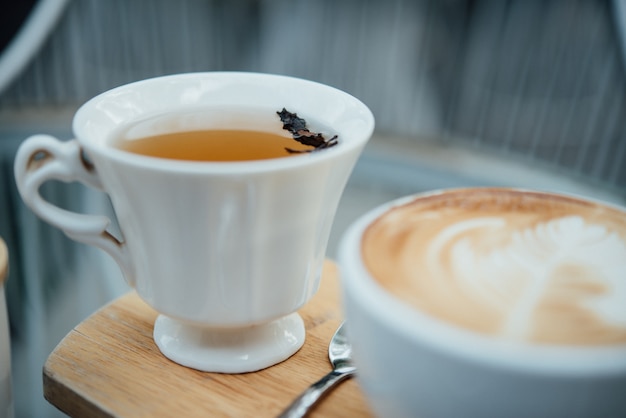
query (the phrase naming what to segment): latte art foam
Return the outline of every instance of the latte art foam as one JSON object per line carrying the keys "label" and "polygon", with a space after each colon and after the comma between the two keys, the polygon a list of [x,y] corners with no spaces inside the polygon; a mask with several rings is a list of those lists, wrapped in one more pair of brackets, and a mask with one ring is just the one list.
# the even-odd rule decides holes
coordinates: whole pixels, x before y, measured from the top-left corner
{"label": "latte art foam", "polygon": [[453,191],[421,198],[403,206],[393,208],[378,219],[366,230],[362,243],[362,255],[367,268],[379,283],[396,296],[432,316],[471,330],[512,340],[554,344],[605,344],[626,343],[626,214],[616,209],[565,197],[536,193],[524,193],[508,190],[482,189]]}

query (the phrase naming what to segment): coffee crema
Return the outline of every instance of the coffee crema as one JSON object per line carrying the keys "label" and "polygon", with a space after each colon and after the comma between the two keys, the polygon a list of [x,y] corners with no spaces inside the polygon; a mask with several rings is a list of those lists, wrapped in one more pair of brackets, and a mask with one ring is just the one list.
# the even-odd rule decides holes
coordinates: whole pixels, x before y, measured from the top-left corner
{"label": "coffee crema", "polygon": [[613,207],[559,195],[503,189],[461,189],[420,197],[406,204],[388,210],[367,228],[362,239],[362,258],[368,270],[380,285],[398,298],[433,317],[476,332],[511,340],[543,344],[580,345],[626,344],[626,213]]}

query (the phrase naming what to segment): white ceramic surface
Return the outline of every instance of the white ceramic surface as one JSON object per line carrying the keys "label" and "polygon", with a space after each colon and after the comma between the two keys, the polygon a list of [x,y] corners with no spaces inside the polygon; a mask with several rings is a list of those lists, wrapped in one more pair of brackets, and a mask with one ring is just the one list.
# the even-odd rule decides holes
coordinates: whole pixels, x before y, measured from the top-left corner
{"label": "white ceramic surface", "polygon": [[[372,134],[374,122],[371,112],[357,99],[336,89],[316,83],[289,77],[249,73],[191,73],[151,79],[116,88],[89,101],[78,110],[73,123],[76,140],[62,142],[45,135],[31,137],[22,144],[16,157],[15,170],[18,188],[24,200],[38,216],[61,229],[71,238],[102,248],[118,262],[127,280],[144,300],[160,313],[186,327],[198,327],[204,335],[214,327],[217,340],[223,328],[243,329],[285,317],[304,305],[317,290],[332,221],[346,182],[360,153]],[[312,131],[326,129],[339,136],[340,145],[322,151],[294,157],[246,162],[213,163],[164,160],[126,153],[110,146],[109,139],[129,124],[143,121],[138,128],[145,134],[204,128],[231,128],[234,122],[227,117],[228,109],[251,108],[260,113],[252,128],[283,127],[275,112],[284,107],[306,119]],[[51,205],[38,194],[39,185],[51,179],[82,182],[105,191],[110,196],[122,235],[117,238],[107,230],[110,220],[102,216],[74,214]],[[197,109],[207,109],[206,118],[190,117],[163,123],[152,123],[152,116],[184,111],[198,116]],[[296,347],[302,344],[305,334],[292,325],[291,332],[283,332],[283,339],[299,338]],[[156,330],[156,339],[177,338],[171,326]],[[216,371],[213,362],[187,362],[198,369]],[[272,355],[261,365],[265,367],[277,362],[276,355]],[[164,353],[174,360],[182,356],[169,349]],[[250,371],[234,367],[218,370],[226,372]],[[288,357],[298,348],[285,351],[281,359]]]}
{"label": "white ceramic surface", "polygon": [[434,319],[400,301],[386,291],[369,275],[360,258],[360,242],[363,231],[376,218],[393,206],[403,204],[419,196],[415,195],[389,202],[367,213],[353,223],[341,240],[339,254],[343,299],[355,361],[359,371],[357,378],[376,414],[381,417],[462,417],[467,418],[510,417],[626,417],[626,348],[622,345],[587,348],[536,346],[484,337]]}
{"label": "white ceramic surface", "polygon": [[163,354],[177,363],[196,369],[230,373],[240,373],[262,369],[288,358],[301,348],[305,339],[305,330],[303,321],[298,313],[293,313],[276,320],[248,327],[216,329],[212,328],[191,327],[163,315],[157,318],[154,328],[154,340]]}

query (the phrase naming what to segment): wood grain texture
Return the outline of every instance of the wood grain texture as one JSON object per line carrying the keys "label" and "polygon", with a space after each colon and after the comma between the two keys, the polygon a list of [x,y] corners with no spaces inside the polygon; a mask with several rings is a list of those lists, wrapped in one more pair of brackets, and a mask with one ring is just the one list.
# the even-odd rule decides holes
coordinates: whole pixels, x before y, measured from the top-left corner
{"label": "wood grain texture", "polygon": [[[161,355],[152,338],[153,325],[157,313],[132,292],[107,305],[73,329],[52,352],[44,366],[43,374],[45,399],[72,417],[273,417],[280,413],[300,392],[330,370],[327,351],[328,343],[342,319],[337,268],[332,262],[326,261],[319,291],[299,312],[304,320],[307,334],[304,346],[293,356],[280,364],[257,372],[233,375],[201,372],[177,365]],[[310,417],[372,417],[355,379],[351,379],[341,385],[315,408]]]}
{"label": "wood grain texture", "polygon": [[2,238],[0,238],[0,286],[4,283],[8,274],[9,263],[7,246],[6,245]]}

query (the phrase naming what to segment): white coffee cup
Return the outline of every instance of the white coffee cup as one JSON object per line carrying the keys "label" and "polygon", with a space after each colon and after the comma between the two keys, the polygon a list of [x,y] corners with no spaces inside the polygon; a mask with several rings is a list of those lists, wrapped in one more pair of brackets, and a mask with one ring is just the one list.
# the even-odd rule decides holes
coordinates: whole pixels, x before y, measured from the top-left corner
{"label": "white coffee cup", "polygon": [[[20,195],[36,214],[75,240],[102,248],[118,262],[128,283],[135,288],[141,298],[161,314],[155,324],[154,339],[164,355],[176,362],[200,370],[237,373],[258,370],[284,360],[300,348],[305,338],[304,326],[296,311],[316,293],[333,218],[345,185],[357,159],[373,131],[374,119],[367,107],[349,94],[319,83],[283,76],[251,73],[217,72],[180,74],[146,80],[119,87],[91,99],[78,110],[72,123],[76,139],[65,143],[48,136],[32,136],[21,145],[16,158],[15,172]],[[194,162],[154,158],[128,153],[110,145],[112,136],[126,125],[182,111],[193,111],[195,116],[141,125],[144,135],[204,128],[229,129],[242,122],[230,120],[224,109],[253,109],[255,125],[247,128],[283,127],[276,113],[283,107],[308,121],[313,132],[318,125],[338,135],[338,146],[288,158],[231,162]],[[107,230],[110,221],[107,217],[72,213],[49,204],[38,193],[39,186],[48,180],[79,181],[109,194],[122,235],[118,238]],[[196,116],[206,108],[206,118]]]}
{"label": "white coffee cup", "polygon": [[[371,211],[356,221],[342,238],[339,255],[344,303],[359,381],[375,413],[382,417],[460,417],[469,418],[502,417],[626,417],[626,232],[626,209],[571,196],[520,190],[476,188],[436,191],[395,200]],[[552,265],[557,288],[544,287],[542,297],[568,308],[573,305],[585,314],[568,322],[575,325],[565,333],[543,332],[548,324],[541,315],[552,305],[537,304],[527,332],[508,332],[505,327],[489,331],[475,330],[455,322],[474,316],[474,310],[457,310],[466,300],[455,298],[460,294],[480,298],[491,293],[515,296],[494,308],[513,313],[520,294],[538,297],[541,287],[525,287],[525,276],[516,274],[525,266],[535,272],[541,271],[538,265],[525,263],[524,257],[550,259],[559,250],[572,252],[558,255],[563,265]],[[588,315],[609,326],[610,334],[590,336],[583,332]],[[383,283],[389,270],[408,279],[394,289]],[[581,268],[579,276],[570,275],[577,264]],[[445,263],[454,264],[454,269],[439,269]],[[444,270],[456,280],[447,282]],[[501,273],[496,277],[487,277],[490,271]],[[610,343],[597,342],[607,336]],[[518,220],[512,215],[524,211]],[[492,199],[497,210],[489,209]],[[443,304],[449,309],[438,313]],[[605,331],[594,326],[588,329]]]}

